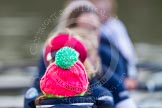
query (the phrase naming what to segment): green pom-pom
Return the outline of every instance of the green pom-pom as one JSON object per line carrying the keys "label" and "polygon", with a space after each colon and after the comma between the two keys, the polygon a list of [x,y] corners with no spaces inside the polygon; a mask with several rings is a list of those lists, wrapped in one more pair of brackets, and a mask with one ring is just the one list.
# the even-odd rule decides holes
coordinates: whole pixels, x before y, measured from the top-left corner
{"label": "green pom-pom", "polygon": [[69,47],[64,47],[62,48],[56,52],[55,61],[56,65],[59,66],[64,69],[68,69],[72,66],[73,66],[74,63],[78,60],[79,54],[78,52],[77,52],[73,49]]}

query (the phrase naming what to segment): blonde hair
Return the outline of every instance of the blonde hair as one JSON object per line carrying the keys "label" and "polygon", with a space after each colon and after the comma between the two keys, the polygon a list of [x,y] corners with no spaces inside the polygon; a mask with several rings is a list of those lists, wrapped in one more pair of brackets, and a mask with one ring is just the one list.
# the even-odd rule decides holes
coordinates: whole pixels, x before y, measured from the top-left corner
{"label": "blonde hair", "polygon": [[[68,29],[68,30],[72,36],[73,36],[77,39],[81,41],[87,49],[88,51],[88,56],[86,60],[88,61],[86,63],[85,61],[85,66],[90,74],[91,77],[94,77],[95,75],[100,73],[101,71],[101,64],[100,57],[98,55],[98,48],[99,44],[97,36],[96,36],[92,34],[87,30],[79,28],[71,28],[73,29]],[[91,61],[90,63],[90,59],[91,57],[95,59],[96,62],[95,63],[94,65]]]}
{"label": "blonde hair", "polygon": [[[98,41],[96,36],[91,36],[93,35],[88,34],[88,32],[82,29],[78,28],[73,28],[75,29],[66,29],[57,31],[56,33],[47,40],[45,45],[48,44],[50,44],[50,40],[56,37],[57,35],[58,34],[63,33],[70,34],[68,35],[72,36],[77,39],[81,42],[82,42],[85,47],[86,47],[88,51],[88,55],[94,57],[96,60],[97,61],[96,64],[92,64],[92,61],[91,63],[89,57],[87,57],[84,63],[83,63],[87,72],[88,76],[89,80],[90,79],[96,75],[97,73],[101,71],[100,60],[98,56]],[[92,56],[93,55],[95,56]]]}
{"label": "blonde hair", "polygon": [[96,7],[89,1],[87,0],[75,0],[73,1],[73,0],[69,2],[69,3],[62,13],[58,22],[58,24],[56,28],[57,29],[52,30],[52,32],[48,35],[51,36],[52,36],[54,32],[55,34],[55,32],[60,30],[60,29],[64,30],[66,28],[71,28],[75,26],[76,20],[82,13],[84,13],[88,12],[93,13],[97,15]]}
{"label": "blonde hair", "polygon": [[[87,58],[84,64],[85,64],[86,70],[87,70],[89,79],[90,79],[97,74],[96,73],[100,71],[101,70],[101,66],[100,60],[98,56],[98,40],[97,36],[94,36],[87,31],[79,28],[76,28],[76,26],[70,25],[71,26],[67,25],[70,23],[68,21],[74,18],[74,19],[78,17],[78,15],[80,15],[85,12],[88,12],[93,13],[97,15],[96,9],[95,7],[90,1],[86,0],[77,0],[69,3],[68,5],[64,10],[64,11],[61,16],[59,22],[58,27],[52,31],[49,35],[49,40],[48,38],[47,42],[50,42],[51,38],[53,38],[59,33],[64,33],[71,34],[71,36],[75,36],[74,37],[82,42],[88,50],[88,53],[90,56],[96,54],[95,59],[96,57],[97,63],[95,65],[90,62],[89,58]],[[73,15],[73,13],[75,13],[78,12],[77,15]],[[86,45],[89,44],[91,45]]]}

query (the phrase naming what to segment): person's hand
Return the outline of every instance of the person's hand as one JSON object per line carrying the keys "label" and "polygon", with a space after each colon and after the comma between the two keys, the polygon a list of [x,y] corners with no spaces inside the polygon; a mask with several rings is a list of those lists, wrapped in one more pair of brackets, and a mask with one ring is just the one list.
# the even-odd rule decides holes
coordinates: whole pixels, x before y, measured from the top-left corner
{"label": "person's hand", "polygon": [[138,84],[137,81],[137,80],[130,78],[125,78],[125,83],[126,89],[131,90],[136,89]]}

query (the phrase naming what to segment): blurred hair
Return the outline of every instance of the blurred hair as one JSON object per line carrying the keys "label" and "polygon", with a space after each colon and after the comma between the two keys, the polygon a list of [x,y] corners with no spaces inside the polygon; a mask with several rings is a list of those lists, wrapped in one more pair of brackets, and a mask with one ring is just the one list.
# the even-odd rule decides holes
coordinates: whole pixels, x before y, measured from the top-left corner
{"label": "blurred hair", "polygon": [[81,29],[77,28],[77,26],[76,21],[78,17],[84,13],[93,13],[97,15],[96,9],[95,7],[90,1],[86,0],[72,0],[67,6],[64,10],[62,14],[61,15],[59,22],[58,27],[49,34],[50,38],[46,41],[49,42],[50,39],[56,36],[56,34],[61,33],[66,33],[70,34],[83,43],[88,50],[89,57],[90,56],[96,54],[95,59],[98,61],[95,64],[95,65],[91,63],[88,57],[87,58],[84,64],[88,73],[89,80],[90,79],[94,76],[95,76],[97,72],[100,72],[101,66],[100,60],[98,56],[98,36],[95,36],[93,35],[88,31]]}
{"label": "blurred hair", "polygon": [[[84,29],[78,28],[77,27],[75,28],[69,29],[69,30],[72,35],[73,36],[77,39],[81,41],[86,47],[88,51],[88,55],[87,60],[89,61],[85,62],[85,63],[89,72],[90,74],[91,72],[90,77],[94,77],[96,74],[100,74],[101,70],[101,63],[100,58],[98,54],[98,48],[99,44],[97,36],[94,36],[94,34],[89,32],[89,31]],[[95,59],[96,62],[94,63],[93,64],[90,60],[91,57]]]}
{"label": "blurred hair", "polygon": [[77,39],[87,48],[88,52],[88,55],[90,56],[94,55],[93,57],[95,58],[97,62],[96,61],[95,65],[91,63],[88,56],[85,61],[84,63],[83,63],[87,72],[88,76],[89,80],[90,79],[95,76],[98,72],[100,72],[101,67],[100,64],[100,59],[99,59],[97,50],[98,48],[98,43],[97,36],[93,36],[87,33],[87,31],[77,28],[73,29],[66,29],[55,32],[54,35],[49,38],[46,42],[47,45],[49,43],[51,39],[55,38],[58,35],[56,34],[65,33],[70,35],[71,36],[75,36],[73,37]]}
{"label": "blurred hair", "polygon": [[57,29],[62,29],[67,27],[70,28],[75,27],[77,26],[76,21],[76,20],[81,14],[86,13],[93,13],[97,15],[96,9],[94,5],[90,2],[86,0],[75,0],[77,1],[73,0],[75,1],[71,1],[64,10],[60,18],[59,23]]}

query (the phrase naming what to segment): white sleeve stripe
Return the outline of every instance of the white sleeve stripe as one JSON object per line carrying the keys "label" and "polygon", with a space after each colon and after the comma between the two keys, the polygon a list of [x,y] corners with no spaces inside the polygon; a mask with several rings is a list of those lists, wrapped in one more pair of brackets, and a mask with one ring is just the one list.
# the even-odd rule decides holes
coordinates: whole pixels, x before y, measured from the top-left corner
{"label": "white sleeve stripe", "polygon": [[96,100],[106,100],[113,101],[113,98],[110,96],[103,96],[101,97],[100,97]]}

